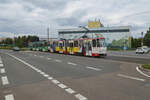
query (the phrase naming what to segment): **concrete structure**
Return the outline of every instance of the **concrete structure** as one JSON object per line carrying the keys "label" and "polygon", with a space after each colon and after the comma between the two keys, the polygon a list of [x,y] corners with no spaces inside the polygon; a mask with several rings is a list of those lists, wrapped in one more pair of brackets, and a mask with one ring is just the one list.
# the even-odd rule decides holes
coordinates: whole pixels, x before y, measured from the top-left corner
{"label": "concrete structure", "polygon": [[106,40],[106,43],[108,47],[114,47],[121,48],[125,47],[130,48],[131,40],[130,42],[131,32],[131,27],[129,26],[121,26],[117,27],[108,27],[92,28],[87,28],[87,30],[86,30],[83,28],[77,28],[63,29],[59,29],[58,31],[59,39],[76,39],[80,38],[85,34],[87,34],[88,37],[93,38],[94,38],[95,34],[99,34],[104,36]]}

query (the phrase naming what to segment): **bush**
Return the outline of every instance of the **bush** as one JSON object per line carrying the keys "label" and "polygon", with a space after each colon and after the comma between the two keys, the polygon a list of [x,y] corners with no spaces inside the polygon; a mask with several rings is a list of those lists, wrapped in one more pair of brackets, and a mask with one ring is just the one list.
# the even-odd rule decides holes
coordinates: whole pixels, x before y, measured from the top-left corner
{"label": "bush", "polygon": [[146,64],[142,65],[143,68],[148,69],[150,70],[150,64]]}

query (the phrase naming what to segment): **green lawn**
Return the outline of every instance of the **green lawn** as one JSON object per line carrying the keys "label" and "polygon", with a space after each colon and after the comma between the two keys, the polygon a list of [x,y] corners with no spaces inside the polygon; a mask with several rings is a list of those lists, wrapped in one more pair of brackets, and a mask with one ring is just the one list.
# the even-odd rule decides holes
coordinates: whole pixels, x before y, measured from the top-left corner
{"label": "green lawn", "polygon": [[146,64],[142,65],[143,68],[148,69],[150,70],[150,64]]}

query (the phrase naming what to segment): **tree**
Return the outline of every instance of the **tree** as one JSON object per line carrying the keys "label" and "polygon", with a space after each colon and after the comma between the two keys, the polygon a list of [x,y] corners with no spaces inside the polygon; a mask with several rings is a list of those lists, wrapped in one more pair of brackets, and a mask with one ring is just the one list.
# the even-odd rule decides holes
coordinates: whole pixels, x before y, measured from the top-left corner
{"label": "tree", "polygon": [[6,44],[11,44],[9,45],[13,44],[13,40],[10,38],[6,38],[5,43]]}
{"label": "tree", "polygon": [[150,48],[150,27],[149,29],[144,37],[144,45],[149,46]]}

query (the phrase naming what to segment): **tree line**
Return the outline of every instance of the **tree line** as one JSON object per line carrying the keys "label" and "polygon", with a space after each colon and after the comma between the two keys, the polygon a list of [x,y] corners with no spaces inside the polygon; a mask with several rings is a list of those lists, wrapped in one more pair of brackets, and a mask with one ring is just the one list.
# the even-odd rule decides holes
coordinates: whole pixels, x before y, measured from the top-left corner
{"label": "tree line", "polygon": [[131,47],[134,48],[141,47],[142,46],[142,42],[143,40],[143,45],[146,46],[150,47],[150,27],[149,29],[146,33],[144,37],[138,38],[133,38],[132,36],[131,41]]}
{"label": "tree line", "polygon": [[15,37],[14,39],[10,38],[6,38],[6,39],[1,41],[0,44],[12,46],[17,46],[21,48],[24,47],[28,47],[30,42],[34,42],[39,41],[39,37],[37,36],[32,36],[28,35],[30,36],[23,36]]}

